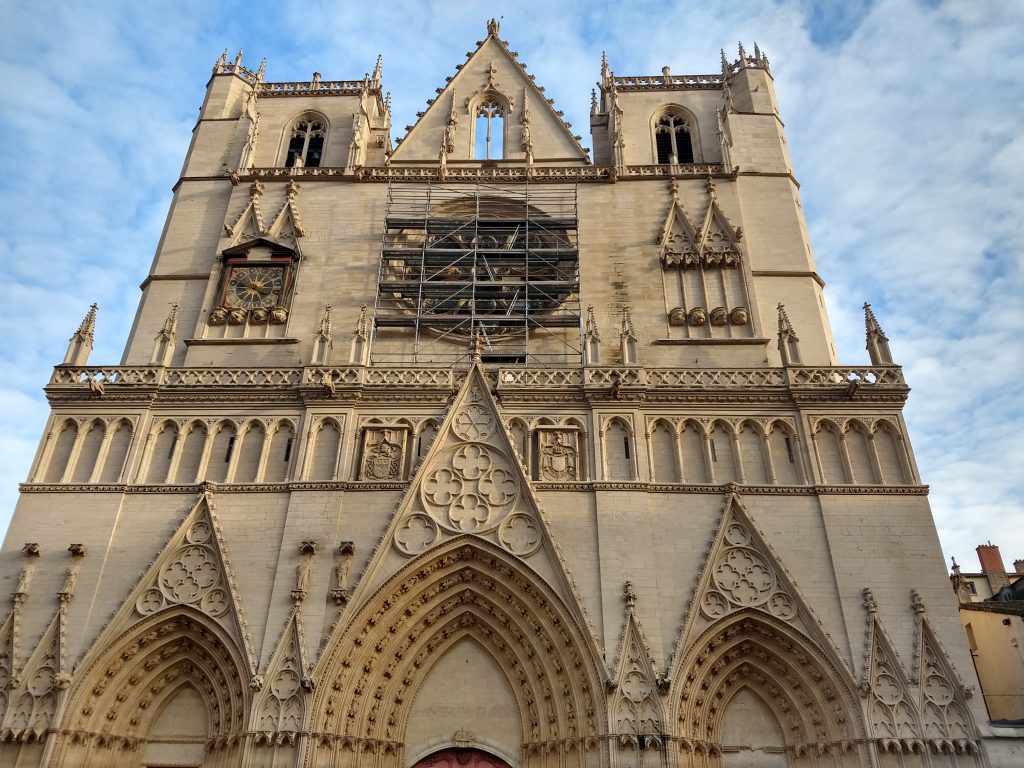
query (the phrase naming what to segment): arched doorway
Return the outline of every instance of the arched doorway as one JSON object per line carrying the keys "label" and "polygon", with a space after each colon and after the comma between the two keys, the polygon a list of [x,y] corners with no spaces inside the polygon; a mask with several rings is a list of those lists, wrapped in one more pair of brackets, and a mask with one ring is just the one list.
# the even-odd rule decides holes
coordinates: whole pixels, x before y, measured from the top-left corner
{"label": "arched doorway", "polygon": [[512,768],[509,764],[500,758],[475,748],[447,748],[423,758],[415,764],[412,768]]}

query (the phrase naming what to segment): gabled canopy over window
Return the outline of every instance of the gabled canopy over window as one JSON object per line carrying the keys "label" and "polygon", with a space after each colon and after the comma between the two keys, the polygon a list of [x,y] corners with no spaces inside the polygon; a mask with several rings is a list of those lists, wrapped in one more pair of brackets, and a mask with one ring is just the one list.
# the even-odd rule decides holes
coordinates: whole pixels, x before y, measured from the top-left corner
{"label": "gabled canopy over window", "polygon": [[311,116],[304,116],[296,121],[292,128],[285,165],[289,167],[319,167],[326,135],[326,127],[323,121]]}
{"label": "gabled canopy over window", "polygon": [[668,112],[657,120],[655,127],[655,138],[657,153],[657,162],[661,164],[676,163],[688,164],[694,162],[693,150],[690,135],[690,127],[685,117],[675,112]]}
{"label": "gabled canopy over window", "polygon": [[473,160],[495,160],[504,158],[504,108],[496,99],[488,98],[479,104],[476,110],[474,150]]}

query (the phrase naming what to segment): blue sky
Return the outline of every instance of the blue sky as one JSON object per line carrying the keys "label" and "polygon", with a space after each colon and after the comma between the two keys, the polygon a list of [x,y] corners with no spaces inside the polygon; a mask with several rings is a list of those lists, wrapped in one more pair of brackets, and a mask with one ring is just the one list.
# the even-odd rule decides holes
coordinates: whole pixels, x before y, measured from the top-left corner
{"label": "blue sky", "polygon": [[1001,546],[1006,564],[1024,556],[1024,421],[1018,384],[1024,377],[1024,204],[1024,137],[1020,129],[1024,60],[1024,3],[879,1],[661,2],[385,2],[366,7],[326,0],[299,3],[105,2],[40,5],[16,0],[0,8],[7,41],[0,51],[0,71],[8,94],[0,119],[0,210],[5,211],[0,253],[7,274],[0,359],[6,373],[0,386],[0,527],[5,527],[49,412],[40,390],[91,302],[101,305],[93,364],[117,364],[213,64],[221,50],[244,48],[246,63],[256,66],[266,56],[268,80],[361,78],[383,54],[385,88],[393,92],[395,139],[484,34],[489,16],[503,16],[502,34],[589,145],[587,112],[603,49],[619,75],[717,72],[721,47],[734,57],[738,39],[751,49],[755,39],[771,59],[778,95],[842,363],[865,363],[861,303],[871,301],[913,389],[906,415],[921,474],[929,485],[944,551],[975,568],[974,546],[990,539]]}

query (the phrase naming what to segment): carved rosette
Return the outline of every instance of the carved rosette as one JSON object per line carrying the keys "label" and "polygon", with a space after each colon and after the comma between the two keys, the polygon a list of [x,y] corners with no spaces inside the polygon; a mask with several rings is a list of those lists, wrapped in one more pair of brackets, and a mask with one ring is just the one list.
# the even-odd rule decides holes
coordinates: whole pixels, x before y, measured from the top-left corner
{"label": "carved rosette", "polygon": [[759,608],[780,619],[789,621],[797,616],[797,607],[791,596],[781,589],[775,567],[751,546],[752,538],[746,527],[737,521],[732,521],[726,529],[723,541],[724,546],[713,566],[711,574],[711,586],[701,598],[700,609],[708,619],[720,618],[733,610],[748,608]]}
{"label": "carved rosette", "polygon": [[224,577],[217,554],[213,547],[213,530],[205,520],[198,520],[187,530],[184,544],[170,561],[162,567],[155,583],[136,600],[136,609],[141,616],[151,615],[168,605],[181,604],[196,606],[209,615],[218,618],[226,614],[230,604]]}

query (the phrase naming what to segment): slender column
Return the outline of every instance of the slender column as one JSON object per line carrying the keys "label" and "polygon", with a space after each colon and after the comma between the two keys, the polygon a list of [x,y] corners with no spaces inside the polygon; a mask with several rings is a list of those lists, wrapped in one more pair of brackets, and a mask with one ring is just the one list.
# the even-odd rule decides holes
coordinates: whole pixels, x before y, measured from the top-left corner
{"label": "slender column", "polygon": [[733,461],[735,469],[736,481],[740,484],[745,484],[746,481],[741,447],[740,445],[738,432],[733,429],[730,439],[733,456]]}
{"label": "slender column", "polygon": [[164,483],[173,483],[176,478],[182,452],[189,436],[195,426],[196,422],[187,425],[187,430],[183,428],[183,425],[176,423],[175,439],[172,448],[172,453]]}
{"label": "slender column", "polygon": [[674,431],[674,440],[676,471],[676,477],[678,482],[684,483],[688,481],[685,475],[684,455],[682,446],[683,442],[682,436],[685,429],[685,421],[680,432],[679,424]]}
{"label": "slender column", "polygon": [[112,439],[116,432],[116,428],[120,425],[120,421],[116,421],[105,425],[104,433],[91,474],[87,481],[89,483],[97,483],[99,480],[104,467]]}
{"label": "slender column", "polygon": [[762,446],[764,457],[764,464],[767,478],[769,485],[778,485],[774,462],[772,455],[769,433],[762,433]]}
{"label": "slender column", "polygon": [[262,483],[269,458],[271,446],[274,438],[279,428],[277,425],[272,431],[268,425],[264,425],[264,431],[263,429],[264,438],[255,475],[254,481],[258,483]]}
{"label": "slender column", "polygon": [[194,483],[200,483],[205,476],[210,454],[217,436],[224,427],[221,425],[217,425],[212,429],[207,430],[203,448],[197,467],[195,476],[192,481]]}
{"label": "slender column", "polygon": [[235,472],[243,446],[244,440],[249,437],[252,430],[251,422],[243,434],[240,429],[235,428],[233,438],[233,442],[228,442],[231,446],[229,459],[225,474],[224,482],[229,483],[234,481]]}
{"label": "slender column", "polygon": [[857,481],[854,474],[846,440],[846,435],[845,431],[840,431],[838,435],[840,451],[840,456],[842,463],[846,482],[851,483],[856,483]]}
{"label": "slender column", "polygon": [[84,428],[88,422],[83,423],[79,422],[77,426],[75,441],[68,457],[63,474],[59,482],[64,483],[70,482],[82,448],[82,443],[90,430]]}
{"label": "slender column", "polygon": [[304,444],[301,448],[299,464],[299,469],[296,475],[299,481],[308,480],[309,466],[314,450],[319,429],[313,425],[316,423],[311,423],[310,429],[306,432]]}
{"label": "slender column", "polygon": [[707,482],[711,484],[716,484],[716,474],[714,468],[714,455],[712,451],[712,438],[705,428],[703,436],[703,442],[705,463]]}
{"label": "slender column", "polygon": [[869,456],[876,484],[885,484],[885,479],[877,453],[877,449],[874,438],[874,433],[867,433],[867,440],[869,451]]}

